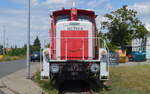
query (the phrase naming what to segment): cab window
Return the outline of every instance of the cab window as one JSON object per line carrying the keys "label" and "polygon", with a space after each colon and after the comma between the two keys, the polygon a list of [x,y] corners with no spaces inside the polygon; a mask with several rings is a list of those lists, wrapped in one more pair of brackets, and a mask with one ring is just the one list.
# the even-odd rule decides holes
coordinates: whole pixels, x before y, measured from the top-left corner
{"label": "cab window", "polygon": [[58,22],[69,21],[70,19],[70,15],[60,15],[56,17],[56,24]]}
{"label": "cab window", "polygon": [[92,22],[92,18],[91,17],[87,15],[79,14],[78,17],[78,21],[83,21]]}

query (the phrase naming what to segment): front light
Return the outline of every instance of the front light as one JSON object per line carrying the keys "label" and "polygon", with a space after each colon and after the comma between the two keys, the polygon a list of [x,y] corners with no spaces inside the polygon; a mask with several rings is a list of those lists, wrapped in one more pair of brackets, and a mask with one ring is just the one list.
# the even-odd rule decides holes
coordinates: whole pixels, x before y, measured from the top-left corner
{"label": "front light", "polygon": [[97,64],[92,64],[90,67],[91,72],[94,73],[98,73],[99,71],[99,65]]}
{"label": "front light", "polygon": [[106,50],[102,50],[101,55],[107,55],[107,51]]}
{"label": "front light", "polygon": [[50,69],[51,72],[54,73],[58,73],[59,71],[59,65],[57,64],[51,64]]}

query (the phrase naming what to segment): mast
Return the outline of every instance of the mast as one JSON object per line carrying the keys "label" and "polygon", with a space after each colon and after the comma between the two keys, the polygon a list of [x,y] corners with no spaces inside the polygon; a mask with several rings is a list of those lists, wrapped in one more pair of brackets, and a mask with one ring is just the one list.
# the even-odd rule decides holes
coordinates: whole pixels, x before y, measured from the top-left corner
{"label": "mast", "polygon": [[73,2],[72,7],[75,8],[76,8],[76,0],[73,0]]}

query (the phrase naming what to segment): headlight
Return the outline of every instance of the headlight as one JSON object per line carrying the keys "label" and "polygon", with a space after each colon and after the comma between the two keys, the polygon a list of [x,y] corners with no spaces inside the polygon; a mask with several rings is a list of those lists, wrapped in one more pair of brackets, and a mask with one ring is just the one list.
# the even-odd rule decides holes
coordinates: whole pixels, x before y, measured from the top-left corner
{"label": "headlight", "polygon": [[33,56],[37,57],[39,55],[36,54]]}
{"label": "headlight", "polygon": [[51,64],[50,67],[50,71],[53,73],[58,73],[59,71],[59,65],[57,64]]}
{"label": "headlight", "polygon": [[90,67],[91,72],[94,73],[98,73],[99,71],[99,65],[97,64],[92,64]]}

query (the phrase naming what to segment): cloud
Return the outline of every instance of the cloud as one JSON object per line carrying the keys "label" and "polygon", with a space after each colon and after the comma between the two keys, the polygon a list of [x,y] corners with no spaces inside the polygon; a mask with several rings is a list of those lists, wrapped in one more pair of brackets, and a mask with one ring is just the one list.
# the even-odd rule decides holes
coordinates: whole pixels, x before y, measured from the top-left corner
{"label": "cloud", "polygon": [[101,29],[101,24],[103,21],[107,21],[107,18],[102,15],[98,15],[96,19],[96,23],[98,31],[102,30]]}
{"label": "cloud", "polygon": [[146,27],[150,33],[150,22],[148,23],[146,23]]}
{"label": "cloud", "polygon": [[50,4],[63,4],[67,2],[67,0],[46,0],[45,3]]}
{"label": "cloud", "polygon": [[101,1],[95,0],[91,0],[88,2],[88,6],[90,6],[94,8],[106,3],[108,0],[99,0]]}
{"label": "cloud", "polygon": [[59,8],[66,7],[70,7],[72,3],[72,0],[42,0],[44,1],[40,0],[32,0],[33,5],[35,5],[39,7],[43,7],[52,8]]}
{"label": "cloud", "polygon": [[31,4],[37,6],[35,5],[39,5],[39,2],[36,0],[31,0]]}
{"label": "cloud", "polygon": [[135,4],[128,7],[131,9],[136,10],[138,14],[138,18],[145,24],[146,28],[150,31],[150,1],[146,1],[148,2],[135,3]]}
{"label": "cloud", "polygon": [[86,4],[89,6],[93,8],[96,8],[101,7],[105,8],[105,11],[108,10],[112,9],[112,7],[109,0],[91,0]]}
{"label": "cloud", "polygon": [[[0,25],[3,25],[3,23],[6,27],[6,37],[8,38],[9,42],[9,48],[12,45],[16,44],[15,43],[20,47],[24,45],[27,41],[26,42],[27,30],[27,11],[22,9],[17,9],[19,10],[13,9],[0,9],[0,14],[3,14],[1,15],[0,16]],[[50,24],[50,19],[48,15],[44,14],[42,14],[42,11],[34,11],[33,13],[32,11],[31,20],[31,43],[33,43],[33,39],[34,40],[36,36],[40,36],[38,37],[42,40],[46,39],[45,38],[46,36],[47,38],[49,34],[48,33],[49,28]],[[2,37],[2,33],[0,33],[1,38]],[[0,41],[0,44],[2,44],[2,41]],[[43,37],[44,35],[45,37]],[[37,15],[38,14],[40,15]]]}
{"label": "cloud", "polygon": [[140,14],[145,15],[149,14],[148,15],[150,14],[150,2],[146,2],[142,3],[137,3],[131,6],[128,7],[135,10]]}

